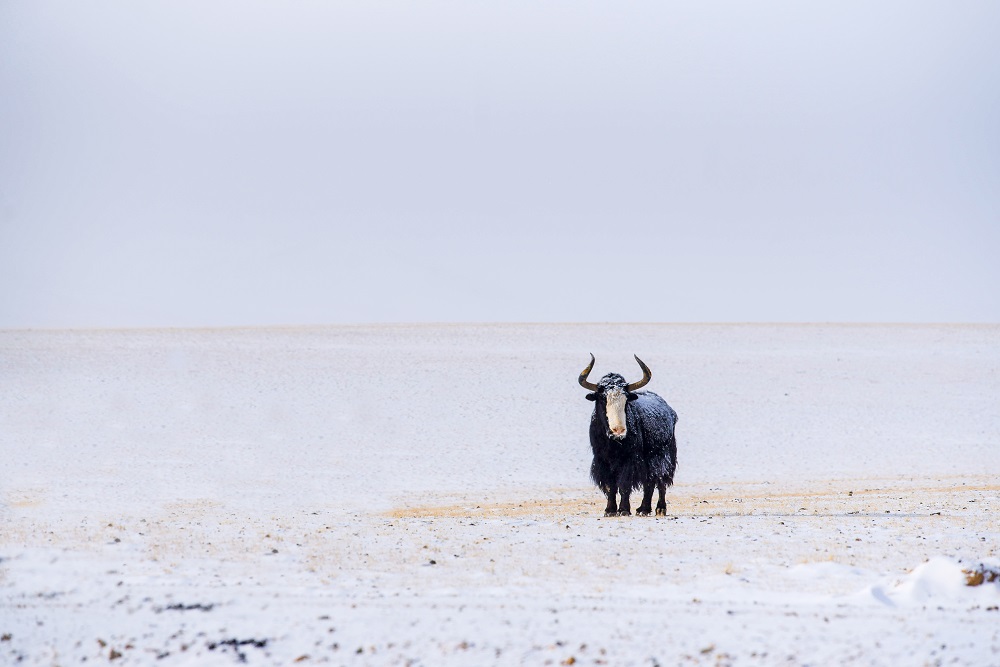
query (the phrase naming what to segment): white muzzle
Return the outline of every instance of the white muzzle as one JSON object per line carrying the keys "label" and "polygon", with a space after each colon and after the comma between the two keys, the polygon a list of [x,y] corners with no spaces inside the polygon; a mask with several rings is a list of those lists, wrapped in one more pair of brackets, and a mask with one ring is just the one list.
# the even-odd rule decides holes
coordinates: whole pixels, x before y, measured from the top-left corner
{"label": "white muzzle", "polygon": [[608,426],[612,437],[619,439],[624,438],[627,432],[625,411],[627,399],[627,395],[621,389],[616,389],[606,393],[606,411]]}

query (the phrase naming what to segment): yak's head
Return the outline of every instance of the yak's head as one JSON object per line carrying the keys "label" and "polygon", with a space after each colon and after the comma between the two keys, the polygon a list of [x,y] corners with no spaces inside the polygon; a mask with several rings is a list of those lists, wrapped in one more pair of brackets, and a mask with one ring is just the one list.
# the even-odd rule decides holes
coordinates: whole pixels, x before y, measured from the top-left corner
{"label": "yak's head", "polygon": [[643,372],[643,379],[630,384],[618,373],[608,373],[596,385],[587,380],[596,360],[592,354],[590,363],[579,376],[580,385],[592,392],[587,394],[586,398],[597,403],[595,413],[605,428],[606,433],[609,438],[620,440],[627,436],[626,403],[639,397],[634,392],[647,384],[651,378],[651,373],[647,366],[636,356],[635,357]]}

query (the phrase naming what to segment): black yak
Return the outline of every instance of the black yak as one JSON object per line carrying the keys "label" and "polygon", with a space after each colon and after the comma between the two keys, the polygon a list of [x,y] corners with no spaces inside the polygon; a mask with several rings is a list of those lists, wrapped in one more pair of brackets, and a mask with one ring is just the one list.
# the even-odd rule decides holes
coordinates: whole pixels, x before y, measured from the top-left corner
{"label": "black yak", "polygon": [[[590,363],[579,376],[579,384],[590,391],[585,398],[595,402],[590,428],[590,438],[593,454],[590,477],[607,497],[605,516],[631,515],[630,496],[631,491],[642,488],[643,498],[636,514],[649,516],[654,486],[660,493],[655,510],[657,515],[666,515],[665,487],[672,485],[677,460],[676,453],[675,425],[678,419],[676,412],[657,394],[639,390],[651,380],[651,371],[636,355],[636,359],[643,372],[643,379],[630,384],[618,373],[608,373],[596,385],[587,380],[596,360],[592,354]],[[616,494],[620,494],[620,503],[616,505]]]}

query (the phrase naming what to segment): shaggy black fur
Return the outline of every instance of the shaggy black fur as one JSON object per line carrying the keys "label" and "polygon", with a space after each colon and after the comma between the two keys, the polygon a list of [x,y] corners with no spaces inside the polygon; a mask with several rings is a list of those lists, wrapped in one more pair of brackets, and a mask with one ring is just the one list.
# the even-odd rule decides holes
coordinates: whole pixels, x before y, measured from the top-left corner
{"label": "shaggy black fur", "polygon": [[[660,492],[655,510],[657,515],[666,515],[665,487],[672,485],[677,461],[675,426],[678,420],[676,412],[657,394],[645,391],[626,392],[627,383],[621,375],[610,373],[597,382],[598,390],[587,395],[588,400],[596,401],[590,425],[590,438],[594,457],[591,468],[591,476],[594,482],[607,496],[606,516],[631,514],[629,496],[631,491],[642,488],[643,500],[636,513],[649,516],[654,487]],[[627,394],[626,412],[626,434],[619,439],[612,436],[608,424],[606,406],[606,393],[616,387]],[[620,504],[616,505],[616,494],[620,494]]]}

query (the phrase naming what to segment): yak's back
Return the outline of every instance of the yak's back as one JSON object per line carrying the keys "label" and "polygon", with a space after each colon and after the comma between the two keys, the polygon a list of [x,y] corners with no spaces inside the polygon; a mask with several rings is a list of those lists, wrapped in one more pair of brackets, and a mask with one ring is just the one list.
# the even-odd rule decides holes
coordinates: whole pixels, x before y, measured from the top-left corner
{"label": "yak's back", "polygon": [[666,402],[663,398],[650,391],[637,392],[638,397],[631,404],[636,411],[640,421],[645,439],[652,439],[658,442],[663,443],[673,439],[674,429],[678,419],[676,412]]}

